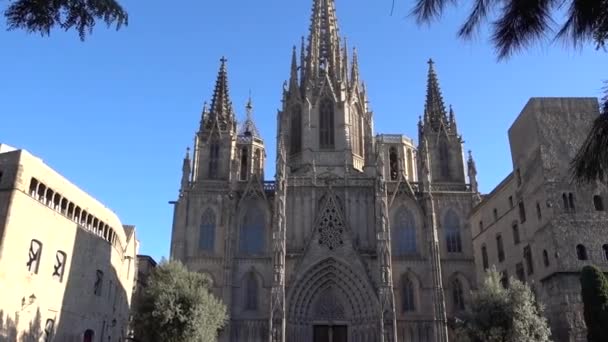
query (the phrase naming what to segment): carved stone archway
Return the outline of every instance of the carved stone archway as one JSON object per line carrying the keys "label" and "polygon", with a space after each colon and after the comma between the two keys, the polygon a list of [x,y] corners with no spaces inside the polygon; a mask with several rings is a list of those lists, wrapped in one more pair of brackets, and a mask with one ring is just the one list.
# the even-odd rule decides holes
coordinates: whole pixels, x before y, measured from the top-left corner
{"label": "carved stone archway", "polygon": [[295,280],[293,286],[290,287],[287,304],[287,334],[290,342],[311,342],[313,338],[313,328],[314,324],[344,325],[348,327],[348,342],[376,342],[379,337],[379,304],[378,299],[371,286],[362,274],[356,272],[348,265],[333,258],[327,258],[309,268],[302,276]]}

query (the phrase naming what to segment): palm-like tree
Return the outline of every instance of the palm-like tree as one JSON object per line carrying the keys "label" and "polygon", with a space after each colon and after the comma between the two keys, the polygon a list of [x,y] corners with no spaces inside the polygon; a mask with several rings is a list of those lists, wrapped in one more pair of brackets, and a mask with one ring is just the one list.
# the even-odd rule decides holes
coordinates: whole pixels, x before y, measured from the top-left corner
{"label": "palm-like tree", "polygon": [[[576,46],[593,40],[598,48],[605,48],[605,44],[608,39],[608,0],[473,0],[472,8],[466,20],[459,29],[458,34],[461,38],[467,39],[472,37],[483,23],[491,18],[491,39],[501,60],[506,58],[553,33],[554,38],[568,41]],[[601,114],[595,121],[585,141],[571,164],[573,176],[577,181],[586,182],[597,180],[608,181],[608,108],[608,86],[602,101]],[[458,0],[416,0],[412,13],[419,23],[428,23],[440,17],[448,5],[463,3]],[[553,15],[567,6],[567,14],[564,22],[557,24]],[[497,14],[494,18],[491,13]]]}

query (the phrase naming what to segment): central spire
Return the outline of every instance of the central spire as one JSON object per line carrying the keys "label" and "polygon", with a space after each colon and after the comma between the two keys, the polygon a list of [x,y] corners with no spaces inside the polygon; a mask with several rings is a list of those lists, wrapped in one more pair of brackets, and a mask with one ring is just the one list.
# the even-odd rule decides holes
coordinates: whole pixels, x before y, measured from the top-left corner
{"label": "central spire", "polygon": [[223,56],[220,60],[221,63],[216,82],[211,104],[210,112],[211,120],[216,120],[225,123],[232,123],[234,118],[234,114],[231,101],[229,96],[228,81],[226,66],[227,59]]}
{"label": "central spire", "polygon": [[306,64],[308,75],[314,76],[322,73],[326,73],[332,76],[338,75],[340,71],[340,40],[336,14],[334,0],[314,0],[311,21],[310,32],[308,40],[308,54]]}

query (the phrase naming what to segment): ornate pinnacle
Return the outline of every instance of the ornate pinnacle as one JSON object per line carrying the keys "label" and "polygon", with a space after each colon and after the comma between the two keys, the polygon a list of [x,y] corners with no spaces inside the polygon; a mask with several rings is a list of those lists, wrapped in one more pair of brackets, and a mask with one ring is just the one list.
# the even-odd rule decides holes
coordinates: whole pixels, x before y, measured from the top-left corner
{"label": "ornate pinnacle", "polygon": [[434,63],[432,59],[429,59],[428,63],[429,65],[427,81],[427,93],[425,107],[425,116],[428,115],[431,126],[435,129],[439,128],[440,123],[446,121],[446,112],[437,77],[434,67]]}
{"label": "ornate pinnacle", "polygon": [[233,121],[233,114],[232,103],[229,96],[228,81],[226,67],[227,58],[223,57],[220,60],[221,63],[217,78],[210,109],[210,118],[216,120],[220,120]]}

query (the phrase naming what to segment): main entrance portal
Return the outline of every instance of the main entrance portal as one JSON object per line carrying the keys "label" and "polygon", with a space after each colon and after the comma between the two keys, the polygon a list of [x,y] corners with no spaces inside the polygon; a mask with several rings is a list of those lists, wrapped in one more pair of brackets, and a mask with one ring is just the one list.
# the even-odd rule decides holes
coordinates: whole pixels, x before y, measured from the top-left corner
{"label": "main entrance portal", "polygon": [[315,325],[313,335],[313,342],[347,342],[347,326],[343,325]]}

